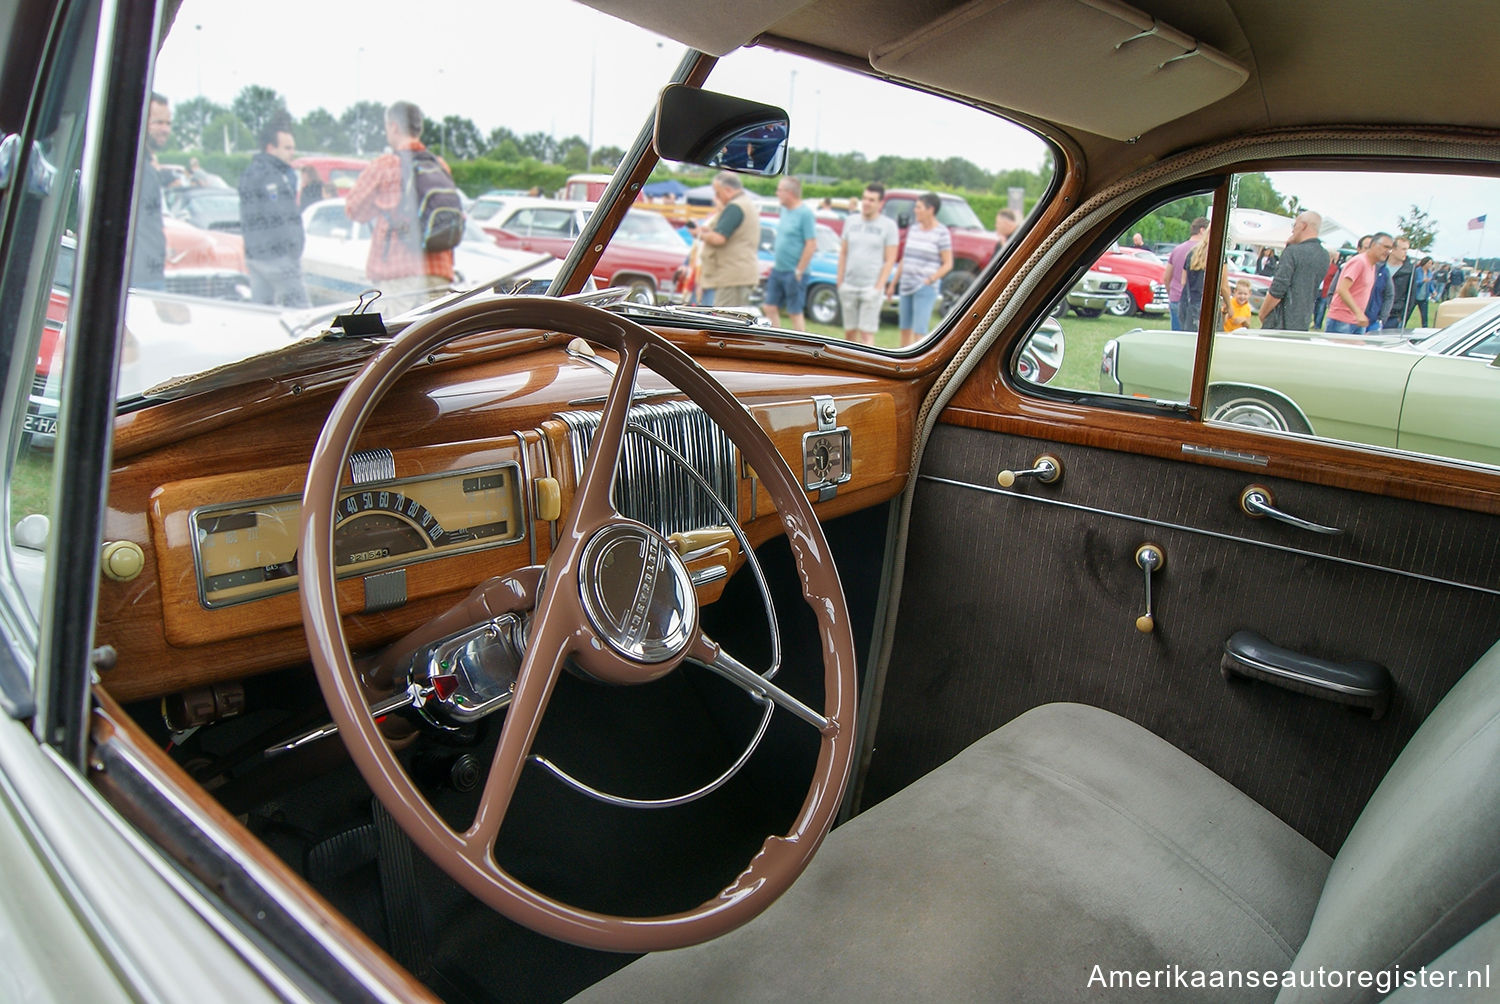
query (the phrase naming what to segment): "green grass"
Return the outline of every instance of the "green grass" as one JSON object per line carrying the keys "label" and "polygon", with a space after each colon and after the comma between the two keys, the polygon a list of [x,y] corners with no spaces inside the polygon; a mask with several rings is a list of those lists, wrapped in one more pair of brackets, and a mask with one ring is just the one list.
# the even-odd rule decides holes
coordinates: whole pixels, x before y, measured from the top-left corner
{"label": "green grass", "polygon": [[13,522],[31,513],[48,513],[50,509],[52,466],[52,453],[23,446],[11,474],[10,494],[11,518]]}
{"label": "green grass", "polygon": [[1165,328],[1170,326],[1170,319],[1154,317],[1117,317],[1107,314],[1092,318],[1081,318],[1069,312],[1057,322],[1063,327],[1065,348],[1063,362],[1059,372],[1048,386],[1096,393],[1099,389],[1099,366],[1105,342],[1123,333],[1138,328]]}

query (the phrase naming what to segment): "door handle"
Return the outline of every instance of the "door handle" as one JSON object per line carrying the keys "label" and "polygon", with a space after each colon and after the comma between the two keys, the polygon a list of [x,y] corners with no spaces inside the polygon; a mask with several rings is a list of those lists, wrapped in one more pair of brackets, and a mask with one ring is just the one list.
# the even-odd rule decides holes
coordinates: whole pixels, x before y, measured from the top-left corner
{"label": "door handle", "polygon": [[1344,532],[1342,528],[1327,526],[1297,517],[1275,508],[1273,496],[1267,488],[1257,485],[1251,485],[1244,490],[1240,497],[1240,506],[1247,515],[1253,518],[1271,518],[1303,530],[1326,535],[1339,535]]}

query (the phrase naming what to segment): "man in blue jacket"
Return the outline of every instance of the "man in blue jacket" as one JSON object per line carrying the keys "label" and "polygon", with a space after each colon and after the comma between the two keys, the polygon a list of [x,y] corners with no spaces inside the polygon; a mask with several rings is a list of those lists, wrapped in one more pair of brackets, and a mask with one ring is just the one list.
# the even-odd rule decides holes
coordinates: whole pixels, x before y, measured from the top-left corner
{"label": "man in blue jacket", "polygon": [[299,206],[297,174],[290,165],[296,154],[294,139],[285,122],[273,121],[264,127],[259,137],[260,151],[252,159],[239,182],[241,230],[253,297],[256,302],[291,307],[307,307],[309,302],[302,275],[301,262],[305,239]]}

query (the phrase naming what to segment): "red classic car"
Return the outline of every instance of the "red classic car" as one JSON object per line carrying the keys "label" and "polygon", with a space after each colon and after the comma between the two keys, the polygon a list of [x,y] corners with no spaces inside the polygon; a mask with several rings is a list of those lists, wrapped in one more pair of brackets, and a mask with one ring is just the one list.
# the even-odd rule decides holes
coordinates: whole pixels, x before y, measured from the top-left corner
{"label": "red classic car", "polygon": [[[628,211],[619,229],[598,260],[593,278],[602,285],[629,287],[634,298],[653,304],[659,298],[674,299],[678,292],[679,268],[686,264],[688,248],[662,215],[634,209]],[[492,217],[483,227],[499,247],[541,251],[564,259],[581,232],[593,207],[591,203],[548,200],[518,200],[502,221]]]}
{"label": "red classic car", "polygon": [[1093,266],[1093,270],[1126,278],[1129,298],[1114,301],[1106,309],[1112,314],[1119,316],[1133,314],[1165,314],[1169,311],[1168,292],[1161,279],[1165,265],[1163,260],[1148,250],[1117,247],[1101,256]]}

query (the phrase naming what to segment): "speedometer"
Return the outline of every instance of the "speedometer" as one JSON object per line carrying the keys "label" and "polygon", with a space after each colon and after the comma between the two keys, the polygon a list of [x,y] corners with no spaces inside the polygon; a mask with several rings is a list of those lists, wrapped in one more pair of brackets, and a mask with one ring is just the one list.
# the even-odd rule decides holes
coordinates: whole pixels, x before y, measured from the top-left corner
{"label": "speedometer", "polygon": [[[363,485],[342,491],[335,512],[334,553],[340,578],[463,552],[521,541],[526,538],[518,466],[509,463],[492,467]],[[297,585],[297,547],[301,518],[299,497],[285,497],[207,506],[192,511],[193,544],[200,598],[205,607],[225,606],[292,589]]]}

